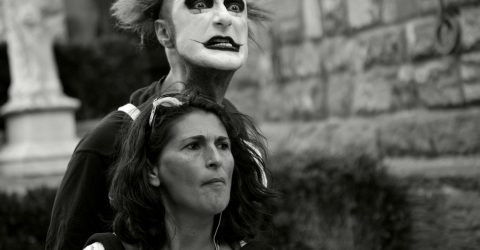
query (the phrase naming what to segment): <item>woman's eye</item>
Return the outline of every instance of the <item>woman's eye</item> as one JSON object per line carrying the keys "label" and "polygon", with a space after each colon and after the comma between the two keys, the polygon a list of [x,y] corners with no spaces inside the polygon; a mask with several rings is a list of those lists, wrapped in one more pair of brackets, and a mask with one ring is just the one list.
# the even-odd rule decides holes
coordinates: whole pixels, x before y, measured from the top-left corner
{"label": "woman's eye", "polygon": [[188,144],[185,148],[191,150],[195,150],[199,148],[201,146],[197,143],[192,143]]}
{"label": "woman's eye", "polygon": [[230,149],[230,144],[226,142],[224,143],[220,143],[218,146],[219,148],[223,150],[227,150]]}

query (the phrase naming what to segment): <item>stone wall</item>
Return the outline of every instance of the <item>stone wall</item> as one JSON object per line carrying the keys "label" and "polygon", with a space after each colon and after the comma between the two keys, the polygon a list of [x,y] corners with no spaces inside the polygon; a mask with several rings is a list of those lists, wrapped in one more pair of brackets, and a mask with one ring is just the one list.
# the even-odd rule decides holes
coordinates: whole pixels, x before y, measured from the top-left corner
{"label": "stone wall", "polygon": [[299,153],[308,150],[318,150],[328,153],[367,153],[384,158],[395,172],[435,169],[443,164],[446,168],[460,165],[471,171],[480,171],[480,20],[480,0],[450,0],[446,1],[430,0],[305,0],[301,1],[275,0],[266,2],[267,7],[274,10],[274,19],[267,33],[273,35],[264,45],[264,53],[250,53],[253,62],[263,61],[265,57],[270,57],[270,63],[257,79],[256,91],[249,97],[257,101],[249,107],[245,107],[244,111],[263,121],[263,129],[274,152],[286,150]]}

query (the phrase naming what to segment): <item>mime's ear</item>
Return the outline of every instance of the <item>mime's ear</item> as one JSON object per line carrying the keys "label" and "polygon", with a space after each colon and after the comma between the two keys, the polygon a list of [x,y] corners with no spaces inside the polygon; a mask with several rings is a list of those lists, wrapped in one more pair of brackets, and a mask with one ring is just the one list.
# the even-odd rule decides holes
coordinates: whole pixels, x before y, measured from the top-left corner
{"label": "mime's ear", "polygon": [[158,166],[154,166],[148,175],[149,179],[149,182],[152,186],[159,187],[161,183],[159,175],[159,168]]}
{"label": "mime's ear", "polygon": [[172,36],[169,25],[166,20],[161,19],[157,19],[154,23],[155,30],[156,36],[160,43],[166,48],[173,48]]}

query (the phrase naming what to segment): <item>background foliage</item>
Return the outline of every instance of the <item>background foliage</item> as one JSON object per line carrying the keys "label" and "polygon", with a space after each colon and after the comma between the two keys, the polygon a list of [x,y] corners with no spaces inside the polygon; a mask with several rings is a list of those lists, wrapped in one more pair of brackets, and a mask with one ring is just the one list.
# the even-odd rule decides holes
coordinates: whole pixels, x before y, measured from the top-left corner
{"label": "background foliage", "polygon": [[[335,157],[310,160],[285,155],[274,157],[272,161],[274,187],[282,194],[274,210],[274,227],[262,237],[278,250],[297,249],[303,250],[338,249],[408,249],[410,224],[409,205],[404,187],[396,180],[386,174],[381,166],[375,160],[365,157],[357,157],[345,158]],[[17,195],[0,194],[0,249],[42,249],[54,196],[55,190],[42,188],[28,192],[23,198]]]}

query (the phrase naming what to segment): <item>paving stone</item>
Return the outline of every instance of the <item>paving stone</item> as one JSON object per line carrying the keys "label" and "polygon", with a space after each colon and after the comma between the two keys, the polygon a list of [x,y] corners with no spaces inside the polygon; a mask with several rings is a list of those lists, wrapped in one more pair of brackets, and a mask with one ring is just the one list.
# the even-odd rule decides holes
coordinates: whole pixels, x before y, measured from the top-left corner
{"label": "paving stone", "polygon": [[356,76],[354,87],[353,102],[353,110],[355,113],[366,114],[389,111],[392,107],[393,99],[393,86],[392,82],[396,81],[398,69],[391,67],[393,68],[375,68],[362,75]]}
{"label": "paving stone", "polygon": [[407,18],[415,16],[419,14],[422,9],[418,7],[421,1],[415,0],[383,0],[383,11],[382,18],[385,23],[391,23],[406,19]]}
{"label": "paving stone", "polygon": [[400,26],[393,26],[389,27],[383,28],[363,33],[355,39],[359,39],[358,43],[361,46],[366,48],[366,56],[364,68],[368,68],[374,65],[383,65],[381,66],[396,64],[403,62],[405,58],[406,45],[405,30]]}
{"label": "paving stone", "polygon": [[480,109],[469,109],[471,110],[451,111],[438,111],[434,112],[424,111],[413,111],[401,113],[390,119],[386,119],[379,126],[379,141],[380,149],[385,156],[420,156],[429,157],[443,155],[470,155],[480,153],[480,113]]}
{"label": "paving stone", "polygon": [[425,106],[430,107],[453,106],[464,105],[464,100],[457,60],[453,58],[443,58],[445,59],[435,60],[419,65],[415,65],[415,70],[414,77],[418,88],[418,92],[420,100]]}
{"label": "paving stone", "polygon": [[322,60],[320,50],[320,45],[316,42],[311,41],[309,42],[305,42],[301,44],[287,44],[280,47],[279,52],[279,72],[283,80],[284,79],[289,79],[301,77],[306,77],[318,75],[321,73],[321,64]]}
{"label": "paving stone", "polygon": [[461,31],[462,37],[462,44],[467,50],[480,44],[480,7],[466,7],[461,9],[460,18],[460,24],[462,32]]}
{"label": "paving stone", "polygon": [[272,11],[274,14],[274,19],[272,23],[272,27],[273,33],[276,39],[281,42],[285,43],[296,42],[301,41],[303,33],[302,5],[302,1],[281,0],[277,0],[272,6]]}
{"label": "paving stone", "polygon": [[347,7],[348,19],[350,27],[355,29],[373,25],[379,23],[381,19],[381,10],[382,2],[375,0],[347,0]]}
{"label": "paving stone", "polygon": [[323,23],[324,33],[328,35],[339,34],[344,32],[348,30],[347,8],[345,0],[320,0],[322,12]]}
{"label": "paving stone", "polygon": [[432,55],[437,54],[435,46],[437,38],[436,37],[436,31],[438,22],[437,18],[433,16],[430,16],[425,18],[413,20],[406,24],[406,28],[407,48],[409,57],[413,59],[421,57],[431,56]]}
{"label": "paving stone", "polygon": [[346,73],[341,73],[339,74],[334,74],[329,76],[329,81],[327,87],[327,103],[328,115],[330,116],[345,117],[350,115],[352,103],[354,75]]}
{"label": "paving stone", "polygon": [[321,11],[320,4],[319,0],[303,0],[303,13],[304,33],[304,37],[308,39],[318,39],[322,37],[323,33],[322,16]]}

